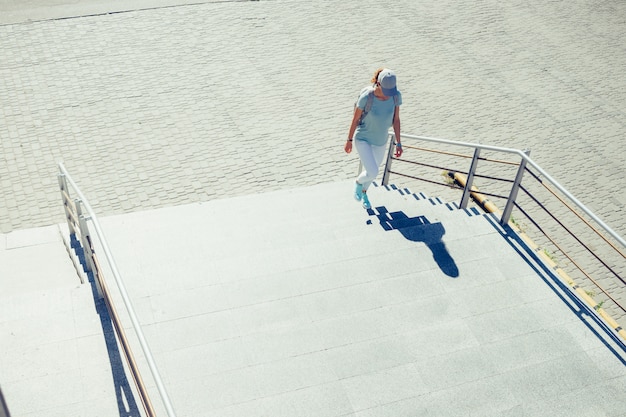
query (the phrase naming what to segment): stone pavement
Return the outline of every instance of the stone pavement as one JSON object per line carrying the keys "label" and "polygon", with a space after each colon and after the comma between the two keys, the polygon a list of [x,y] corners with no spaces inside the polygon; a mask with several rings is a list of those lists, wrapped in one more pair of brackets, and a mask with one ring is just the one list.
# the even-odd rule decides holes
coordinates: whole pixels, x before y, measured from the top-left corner
{"label": "stone pavement", "polygon": [[349,178],[355,170],[355,157],[341,153],[355,96],[379,65],[396,68],[404,98],[402,122],[404,132],[519,148],[530,148],[535,159],[619,232],[626,235],[623,219],[625,199],[623,168],[626,145],[626,84],[622,70],[626,65],[626,5],[621,1],[542,2],[450,1],[427,3],[402,0],[386,4],[370,0],[324,1],[266,0],[258,1],[208,2],[167,8],[175,2],[123,2],[128,13],[98,14],[122,11],[121,2],[3,1],[0,31],[0,194],[0,232],[53,224],[63,219],[56,188],[55,163],[62,159],[102,214],[115,214],[250,193]]}
{"label": "stone pavement", "polygon": [[[626,404],[626,346],[601,327],[591,313],[520,245],[516,235],[507,235],[488,217],[476,211],[460,211],[428,199],[374,187],[369,190],[374,209],[367,213],[350,197],[351,180],[99,218],[178,417],[324,416],[329,417],[413,417],[625,416]],[[49,262],[36,262],[25,272],[20,264],[0,263],[0,274],[23,278],[2,282],[0,328],[3,355],[0,359],[1,382],[14,417],[138,416],[126,379],[120,377],[117,348],[105,343],[109,330],[99,321],[88,285],[79,286],[69,258],[53,253],[64,250],[56,226],[1,234],[0,259],[26,258],[47,253]],[[157,411],[165,416],[132,331],[127,330]],[[129,325],[114,285],[110,285],[125,325]]]}

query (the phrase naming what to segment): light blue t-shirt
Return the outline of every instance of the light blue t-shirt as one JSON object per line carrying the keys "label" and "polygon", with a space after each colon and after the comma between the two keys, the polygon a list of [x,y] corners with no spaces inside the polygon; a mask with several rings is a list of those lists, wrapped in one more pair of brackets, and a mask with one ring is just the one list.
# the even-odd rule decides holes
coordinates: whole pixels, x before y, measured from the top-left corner
{"label": "light blue t-shirt", "polygon": [[[356,140],[365,141],[373,145],[380,146],[385,145],[387,142],[389,128],[392,126],[395,107],[395,101],[393,97],[390,97],[386,100],[381,100],[374,95],[371,108],[361,123],[357,127],[354,136]],[[367,91],[357,99],[357,107],[364,110],[367,100]],[[399,91],[397,100],[398,106],[402,104],[402,97]]]}

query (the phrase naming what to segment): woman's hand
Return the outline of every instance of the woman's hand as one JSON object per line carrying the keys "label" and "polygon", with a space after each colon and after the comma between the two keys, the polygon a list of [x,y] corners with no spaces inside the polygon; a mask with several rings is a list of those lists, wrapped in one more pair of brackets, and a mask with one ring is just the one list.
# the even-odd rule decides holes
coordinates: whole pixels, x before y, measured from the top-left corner
{"label": "woman's hand", "polygon": [[354,138],[355,131],[359,120],[362,113],[362,109],[356,107],[354,112],[353,117],[348,134],[346,143],[344,147],[345,152],[349,154],[352,150],[352,141]]}
{"label": "woman's hand", "polygon": [[402,156],[403,151],[402,147],[400,143],[397,143],[396,146],[395,153],[395,157],[398,158]]}

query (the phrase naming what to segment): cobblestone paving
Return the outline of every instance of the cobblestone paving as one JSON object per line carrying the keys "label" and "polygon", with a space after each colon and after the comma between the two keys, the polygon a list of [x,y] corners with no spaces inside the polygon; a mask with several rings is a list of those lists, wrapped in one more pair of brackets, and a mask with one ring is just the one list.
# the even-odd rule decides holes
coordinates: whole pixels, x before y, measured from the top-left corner
{"label": "cobblestone paving", "polygon": [[56,179],[56,162],[63,161],[101,216],[349,178],[356,171],[356,157],[342,152],[355,96],[379,65],[396,69],[404,100],[402,114],[403,132],[531,150],[533,158],[621,235],[626,235],[624,177],[626,142],[626,3],[622,1],[442,1],[437,2],[352,0],[332,1],[263,0],[252,2],[219,2],[4,25],[0,26],[0,233],[64,221]]}

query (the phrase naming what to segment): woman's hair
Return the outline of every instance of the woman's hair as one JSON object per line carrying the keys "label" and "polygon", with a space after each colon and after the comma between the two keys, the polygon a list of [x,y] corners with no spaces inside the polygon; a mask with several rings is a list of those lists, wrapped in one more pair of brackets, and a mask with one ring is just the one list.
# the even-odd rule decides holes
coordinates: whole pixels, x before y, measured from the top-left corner
{"label": "woman's hair", "polygon": [[378,78],[379,74],[383,71],[384,68],[381,67],[375,71],[374,76],[371,80],[372,83],[374,84],[378,83]]}

